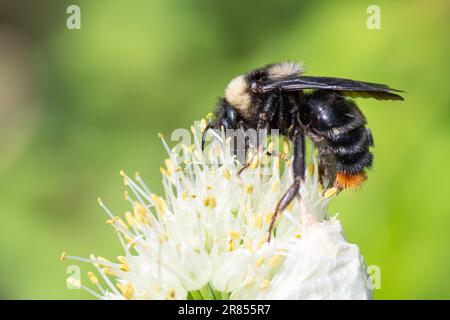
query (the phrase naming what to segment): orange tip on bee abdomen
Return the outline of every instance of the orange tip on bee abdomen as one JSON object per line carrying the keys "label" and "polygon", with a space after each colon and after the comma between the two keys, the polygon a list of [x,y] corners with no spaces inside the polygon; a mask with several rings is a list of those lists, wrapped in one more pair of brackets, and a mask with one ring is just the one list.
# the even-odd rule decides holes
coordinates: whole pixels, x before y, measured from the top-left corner
{"label": "orange tip on bee abdomen", "polygon": [[349,188],[354,189],[360,187],[365,180],[367,179],[367,174],[363,171],[357,174],[349,174],[342,172],[338,172],[336,175],[334,183],[335,187],[339,188],[340,189],[347,189]]}

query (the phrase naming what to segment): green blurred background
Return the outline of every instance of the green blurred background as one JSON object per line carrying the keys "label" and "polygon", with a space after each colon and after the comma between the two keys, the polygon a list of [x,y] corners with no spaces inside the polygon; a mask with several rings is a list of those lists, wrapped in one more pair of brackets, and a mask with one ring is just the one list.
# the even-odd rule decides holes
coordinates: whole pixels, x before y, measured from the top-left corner
{"label": "green blurred background", "polygon": [[[339,76],[389,84],[407,91],[405,103],[358,100],[368,119],[375,138],[375,166],[363,191],[343,193],[332,205],[331,212],[339,211],[348,239],[360,246],[368,264],[381,267],[381,289],[375,291],[376,299],[407,298],[450,298],[450,168],[450,124],[449,1],[244,1],[240,0],[208,1],[181,0],[173,1],[1,1],[0,6],[0,231],[0,298],[57,299],[90,298],[84,291],[66,289],[66,265],[57,261],[62,250],[84,257],[93,252],[110,258],[120,253],[119,245],[96,202],[99,195],[120,214],[129,207],[124,200],[122,181],[118,173],[122,168],[131,173],[138,170],[155,191],[161,191],[159,167],[166,155],[157,137],[158,132],[169,134],[176,128],[188,126],[211,110],[229,80],[236,75],[258,66],[286,59],[304,61],[309,75]],[[70,3],[81,7],[81,30],[68,30],[66,9]],[[381,30],[368,30],[366,8],[373,3],[381,7]]]}

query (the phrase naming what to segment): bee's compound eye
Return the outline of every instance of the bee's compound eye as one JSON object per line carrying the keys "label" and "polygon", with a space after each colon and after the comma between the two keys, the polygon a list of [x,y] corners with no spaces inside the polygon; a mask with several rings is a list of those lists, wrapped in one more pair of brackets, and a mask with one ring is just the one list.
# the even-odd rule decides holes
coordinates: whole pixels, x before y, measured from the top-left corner
{"label": "bee's compound eye", "polygon": [[250,84],[250,90],[255,93],[261,93],[261,87],[259,83],[255,81]]}

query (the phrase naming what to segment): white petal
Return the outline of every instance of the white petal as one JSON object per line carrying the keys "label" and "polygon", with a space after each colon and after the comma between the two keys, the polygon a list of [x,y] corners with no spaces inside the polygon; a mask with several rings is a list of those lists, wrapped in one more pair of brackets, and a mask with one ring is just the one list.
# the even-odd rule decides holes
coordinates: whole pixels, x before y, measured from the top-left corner
{"label": "white petal", "polygon": [[371,299],[372,293],[369,287],[364,260],[357,246],[346,241],[342,231],[342,225],[335,219],[314,224],[306,228],[301,238],[294,241],[290,244],[289,253],[281,269],[272,281],[268,292],[259,294],[259,298],[272,299]]}

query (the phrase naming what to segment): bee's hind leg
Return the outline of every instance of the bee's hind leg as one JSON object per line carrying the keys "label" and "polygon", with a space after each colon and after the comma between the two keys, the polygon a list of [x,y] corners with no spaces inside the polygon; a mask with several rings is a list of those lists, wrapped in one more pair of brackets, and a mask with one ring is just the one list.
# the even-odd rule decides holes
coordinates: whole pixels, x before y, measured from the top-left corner
{"label": "bee's hind leg", "polygon": [[292,184],[279,201],[277,205],[269,227],[269,236],[268,241],[270,241],[275,223],[278,216],[294,199],[295,197],[299,197],[299,191],[301,183],[303,183],[305,175],[305,139],[303,133],[299,130],[297,130],[294,135],[294,158],[292,166],[293,170],[294,177],[294,181]]}

